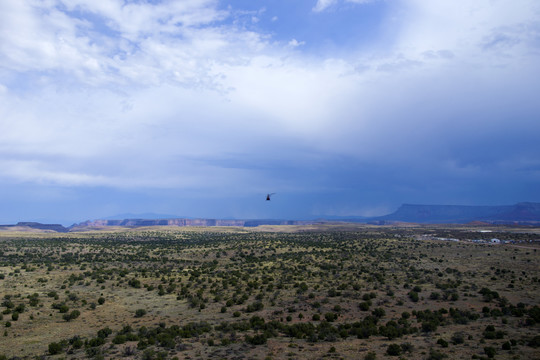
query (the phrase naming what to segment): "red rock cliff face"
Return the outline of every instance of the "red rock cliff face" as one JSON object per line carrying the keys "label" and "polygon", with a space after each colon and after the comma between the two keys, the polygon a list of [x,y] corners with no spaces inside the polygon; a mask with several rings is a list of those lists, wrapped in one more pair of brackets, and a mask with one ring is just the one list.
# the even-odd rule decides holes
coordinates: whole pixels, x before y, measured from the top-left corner
{"label": "red rock cliff face", "polygon": [[210,219],[167,219],[167,225],[178,226],[244,226],[245,220],[232,220]]}
{"label": "red rock cliff face", "polygon": [[210,219],[188,219],[179,218],[175,219],[135,219],[113,220],[96,220],[83,222],[77,225],[80,227],[93,227],[116,226],[138,227],[145,226],[178,226],[182,227],[187,226],[244,226],[245,222],[244,220],[232,220]]}
{"label": "red rock cliff face", "polygon": [[87,227],[125,226],[130,227],[155,226],[177,226],[181,227],[198,226],[204,227],[221,226],[252,227],[262,225],[292,225],[311,224],[315,222],[309,221],[273,220],[245,220],[223,219],[193,219],[178,218],[174,219],[135,219],[113,220],[96,220],[83,222],[73,227],[76,228]]}

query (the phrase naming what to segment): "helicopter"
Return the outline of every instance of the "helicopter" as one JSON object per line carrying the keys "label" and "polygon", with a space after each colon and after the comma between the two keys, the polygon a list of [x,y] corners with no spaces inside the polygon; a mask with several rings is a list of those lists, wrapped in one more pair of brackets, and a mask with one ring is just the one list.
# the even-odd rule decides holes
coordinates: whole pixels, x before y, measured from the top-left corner
{"label": "helicopter", "polygon": [[266,200],[266,201],[270,201],[271,200],[271,196],[275,194],[276,193],[269,193],[268,195],[267,193]]}

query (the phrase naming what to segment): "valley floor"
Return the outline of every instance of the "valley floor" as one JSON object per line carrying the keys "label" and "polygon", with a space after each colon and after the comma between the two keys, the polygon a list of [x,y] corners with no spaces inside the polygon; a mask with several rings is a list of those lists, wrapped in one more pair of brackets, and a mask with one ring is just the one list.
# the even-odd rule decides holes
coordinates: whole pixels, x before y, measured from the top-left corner
{"label": "valley floor", "polygon": [[[0,233],[0,358],[145,359],[359,359],[403,358],[408,359],[540,359],[540,262],[538,229],[495,228],[488,236],[509,242],[498,244],[472,242],[479,229],[463,227],[389,227],[342,225],[323,227],[308,226],[243,228],[165,228],[121,229],[75,233]],[[452,238],[460,241],[441,241],[437,238]]]}

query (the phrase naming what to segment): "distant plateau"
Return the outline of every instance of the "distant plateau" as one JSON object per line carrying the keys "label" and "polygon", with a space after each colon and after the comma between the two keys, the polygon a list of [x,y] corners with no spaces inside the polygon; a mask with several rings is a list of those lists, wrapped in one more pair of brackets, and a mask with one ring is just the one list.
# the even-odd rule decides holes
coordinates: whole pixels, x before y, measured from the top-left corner
{"label": "distant plateau", "polygon": [[191,226],[208,227],[218,226],[255,227],[263,225],[304,225],[339,222],[349,222],[382,225],[405,223],[432,224],[480,224],[503,225],[540,225],[540,203],[522,202],[514,205],[492,206],[435,205],[426,205],[404,204],[393,213],[383,216],[366,218],[358,217],[323,217],[311,220],[252,219],[224,219],[164,218],[145,219],[141,218],[135,219],[130,218],[122,219],[102,219],[85,221],[68,227],[57,224],[44,224],[36,222],[22,222],[12,225],[0,225],[0,230],[36,231],[59,232],[80,231],[110,227],[126,227],[130,228],[154,226],[168,226],[187,227]]}

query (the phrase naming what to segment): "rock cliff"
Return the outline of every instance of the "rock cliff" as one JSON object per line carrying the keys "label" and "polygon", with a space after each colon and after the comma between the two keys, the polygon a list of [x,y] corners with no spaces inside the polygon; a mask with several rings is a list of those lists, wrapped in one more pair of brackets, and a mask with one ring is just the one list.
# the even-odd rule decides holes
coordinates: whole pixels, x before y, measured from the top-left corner
{"label": "rock cliff", "polygon": [[193,219],[179,218],[177,219],[134,219],[112,220],[98,220],[86,221],[73,226],[72,229],[87,227],[96,227],[119,226],[132,227],[155,226],[178,226],[182,227],[193,226],[209,227],[214,226],[227,226],[250,227],[255,227],[261,225],[290,225],[311,224],[316,222],[314,221],[275,220],[248,220],[226,219]]}

